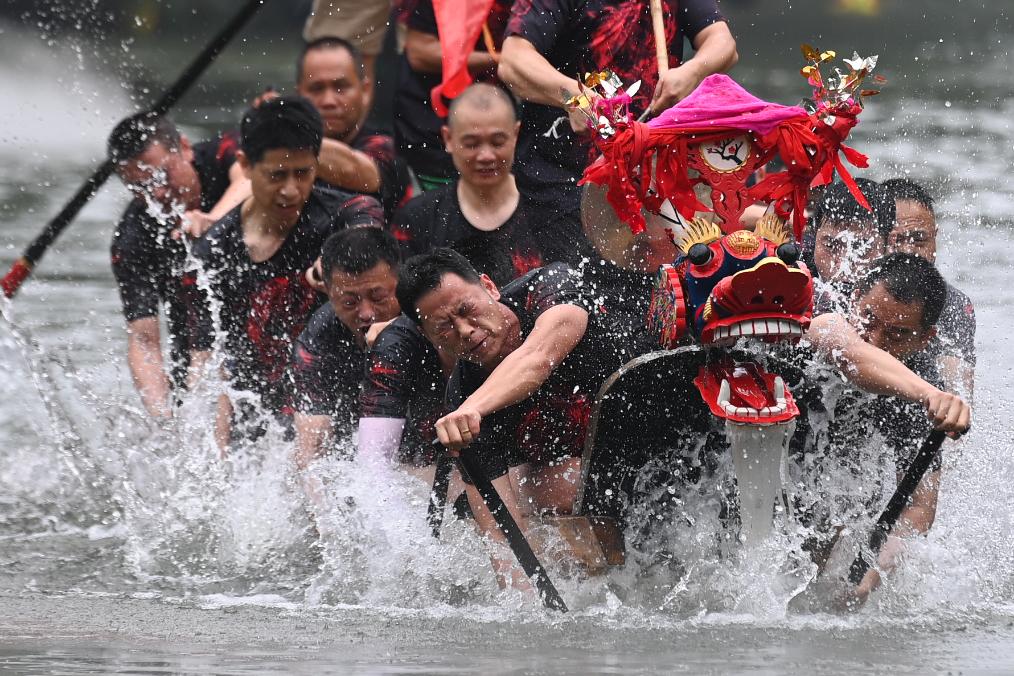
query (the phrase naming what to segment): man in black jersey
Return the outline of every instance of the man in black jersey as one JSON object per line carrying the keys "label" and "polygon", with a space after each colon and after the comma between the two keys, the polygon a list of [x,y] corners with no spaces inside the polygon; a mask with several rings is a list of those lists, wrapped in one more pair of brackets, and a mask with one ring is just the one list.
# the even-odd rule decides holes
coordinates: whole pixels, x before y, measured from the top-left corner
{"label": "man in black jersey", "polygon": [[341,38],[323,37],[307,44],[298,60],[296,84],[298,93],[311,101],[321,115],[324,125],[324,139],[321,146],[318,180],[344,190],[373,196],[382,203],[386,220],[390,218],[396,209],[412,195],[407,167],[397,155],[393,138],[383,132],[363,128],[373,97],[373,83],[366,74],[361,55],[353,45]]}
{"label": "man in black jersey", "polygon": [[[532,271],[500,289],[488,276],[480,275],[463,256],[446,248],[406,260],[399,275],[398,298],[407,315],[419,323],[424,333],[442,355],[457,360],[448,385],[448,406],[453,410],[435,424],[440,442],[451,449],[475,455],[523,529],[528,529],[527,515],[535,508],[569,514],[579,480],[580,456],[592,398],[606,374],[616,367],[582,299],[574,272],[560,262]],[[503,538],[478,492],[472,487],[468,489],[469,502],[481,532],[502,542]],[[514,584],[526,585],[523,573],[514,569],[512,562],[494,558],[494,567],[501,581],[512,576]]]}
{"label": "man in black jersey", "polygon": [[[141,112],[118,123],[107,141],[107,156],[115,163],[117,174],[134,196],[115,230],[111,250],[112,267],[119,289],[123,312],[127,322],[128,365],[147,413],[158,418],[171,416],[170,391],[184,385],[189,350],[181,285],[185,248],[179,232],[200,235],[210,220],[218,218],[249,195],[249,182],[235,162],[236,136],[228,135],[194,145],[168,119]],[[170,356],[168,374],[163,360],[159,322],[159,306],[166,308]]]}
{"label": "man in black jersey", "polygon": [[[869,343],[891,354],[924,380],[938,388],[944,385],[931,347],[945,305],[948,284],[928,260],[908,254],[894,254],[881,259],[858,287],[855,313],[859,334]],[[899,472],[904,472],[907,463],[931,429],[931,424],[917,403],[880,397],[868,413],[895,454]],[[908,535],[926,534],[935,520],[941,473],[940,456],[923,478],[891,533],[891,546],[882,552],[880,570],[890,571],[903,544],[897,539]],[[861,600],[880,583],[880,575],[874,567],[858,587]]]}
{"label": "man in black jersey", "polygon": [[[976,323],[974,304],[968,296],[948,281],[946,302],[937,326],[937,335],[929,348],[935,352],[942,376],[950,389],[959,388],[970,399],[974,389],[974,373],[976,361],[975,339]],[[887,241],[887,253],[909,253],[920,256],[931,263],[936,262],[938,228],[934,208],[934,200],[927,190],[907,177],[886,180],[882,185],[889,197],[895,201],[896,219]]]}
{"label": "man in black jersey", "polygon": [[[322,245],[331,233],[349,227],[382,225],[379,205],[371,198],[314,187],[322,130],[321,118],[314,107],[300,96],[272,99],[247,112],[241,124],[241,148],[236,158],[251,181],[252,195],[213,226],[192,248],[199,267],[185,278],[190,293],[194,368],[201,368],[210,355],[218,332],[223,333],[224,365],[235,390],[253,393],[263,409],[279,415],[291,412],[291,383],[288,373],[294,341],[323,297],[310,286],[305,273],[320,255]],[[232,433],[232,402],[224,394],[220,401],[217,440],[226,449]]]}
{"label": "man in black jersey", "polygon": [[[856,510],[868,509],[870,517],[884,502],[879,490],[840,493],[840,485],[828,492],[824,484],[841,480],[841,474],[879,486],[879,458],[867,455],[880,444],[869,441],[879,437],[900,474],[933,427],[955,437],[968,430],[972,410],[959,397],[944,390],[932,355],[928,350],[947,295],[944,280],[929,262],[911,255],[897,254],[881,259],[855,287],[855,301],[849,318],[829,313],[815,317],[806,335],[808,347],[794,348],[795,360],[808,372],[790,377],[802,414],[791,445],[793,460],[802,467],[810,487],[802,493],[804,520],[815,526],[818,537],[827,540],[830,525],[842,518],[850,519]],[[941,464],[938,456],[890,533],[889,544],[880,553],[879,570],[893,570],[905,537],[927,532],[935,519]],[[855,592],[861,602],[880,582],[879,573],[871,569]],[[850,381],[853,387],[828,397],[828,387],[837,388],[842,375]],[[836,364],[838,372],[824,370],[826,364]],[[861,389],[875,396],[871,399],[855,390]]]}
{"label": "man in black jersey", "polygon": [[[574,241],[581,240],[579,206],[581,193],[575,184],[595,152],[585,115],[564,102],[578,92],[576,77],[609,69],[626,85],[643,81],[631,106],[635,116],[650,108],[656,115],[688,95],[707,75],[728,70],[737,60],[736,44],[715,0],[662,0],[663,20],[671,69],[659,76],[649,4],[644,0],[517,0],[513,5],[497,73],[514,94],[525,101],[516,171],[521,190],[546,207],[546,218],[560,219],[560,228],[571,226]],[[683,61],[684,41],[692,42],[695,52],[693,58]]]}
{"label": "man in black jersey", "polygon": [[481,273],[489,275],[497,284],[504,284],[532,269],[544,265],[543,249],[557,252],[547,260],[559,260],[572,244],[543,231],[545,219],[532,202],[518,191],[512,171],[519,126],[513,103],[504,91],[487,84],[473,84],[451,103],[447,125],[442,128],[443,142],[459,174],[457,180],[413,198],[396,214],[391,228],[402,245],[405,257],[426,252],[438,247],[451,247],[463,254]]}
{"label": "man in black jersey", "polygon": [[[332,436],[349,433],[356,418],[360,418],[359,447],[379,450],[389,459],[410,460],[414,446],[399,454],[406,419],[429,419],[429,428],[436,419],[432,414],[442,406],[443,376],[434,348],[422,337],[414,323],[401,316],[395,290],[400,259],[397,241],[388,233],[374,228],[357,228],[332,235],[324,244],[321,260],[329,301],[317,310],[297,340],[293,356],[293,374],[295,385],[295,424],[298,448],[297,463],[301,469],[326,451]],[[367,345],[367,332],[375,323],[387,323],[370,349]],[[410,424],[407,437],[421,437]],[[393,442],[392,446],[378,447],[385,442]]]}

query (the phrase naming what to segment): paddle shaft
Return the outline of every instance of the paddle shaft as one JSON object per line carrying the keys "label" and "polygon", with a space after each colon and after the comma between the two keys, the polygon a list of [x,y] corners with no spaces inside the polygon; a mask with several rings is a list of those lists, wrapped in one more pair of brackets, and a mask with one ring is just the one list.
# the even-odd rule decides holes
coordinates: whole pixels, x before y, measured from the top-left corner
{"label": "paddle shaft", "polygon": [[[59,213],[50,221],[39,235],[33,240],[0,283],[6,298],[12,297],[31,273],[34,267],[53,243],[106,181],[113,172],[113,163],[107,159],[96,169]],[[230,22],[219,31],[174,83],[150,109],[156,115],[164,115],[183,95],[204,72],[249,19],[254,15],[267,0],[247,0]]]}
{"label": "paddle shaft", "polygon": [[[875,558],[886,541],[890,531],[911,499],[914,493],[939,451],[945,436],[943,431],[933,430],[912,458],[906,471],[869,537],[869,549],[871,557]],[[861,551],[849,567],[849,582],[858,585],[871,566]]]}
{"label": "paddle shaft", "polygon": [[472,454],[464,449],[458,456],[459,467],[464,477],[473,483],[480,494],[526,575],[533,579],[545,605],[551,609],[567,612],[568,608],[532,549],[526,538],[483,469]]}
{"label": "paddle shaft", "polygon": [[448,493],[451,474],[454,462],[453,458],[446,453],[442,453],[437,460],[427,513],[427,520],[432,530],[433,537],[439,540]]}

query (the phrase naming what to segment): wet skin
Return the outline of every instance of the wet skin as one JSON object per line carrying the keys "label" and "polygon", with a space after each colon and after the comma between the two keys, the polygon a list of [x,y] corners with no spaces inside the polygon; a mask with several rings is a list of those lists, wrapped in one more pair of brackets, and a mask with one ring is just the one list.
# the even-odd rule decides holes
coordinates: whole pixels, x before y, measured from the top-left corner
{"label": "wet skin", "polygon": [[488,276],[482,275],[478,283],[467,281],[452,272],[443,275],[440,285],[418,299],[416,307],[425,335],[441,353],[478,364],[490,371],[521,343],[520,326],[516,315],[499,302],[500,291]]}
{"label": "wet skin", "polygon": [[397,284],[397,272],[386,262],[382,261],[360,274],[353,274],[336,268],[333,272],[327,292],[333,309],[338,318],[353,334],[361,346],[366,345],[366,335],[371,325],[377,322],[386,322],[397,317],[400,312],[400,308],[395,292]]}
{"label": "wet skin", "polygon": [[297,91],[312,102],[322,116],[325,137],[346,142],[357,134],[365,110],[369,103],[370,81],[359,76],[358,68],[349,52],[341,48],[314,49],[307,53],[303,63],[302,76],[297,85]]}
{"label": "wet skin", "polygon": [[922,204],[913,200],[899,199],[896,203],[896,224],[889,237],[888,244],[888,253],[907,253],[919,256],[931,262],[935,262],[937,246],[936,242],[938,230],[934,214]]}

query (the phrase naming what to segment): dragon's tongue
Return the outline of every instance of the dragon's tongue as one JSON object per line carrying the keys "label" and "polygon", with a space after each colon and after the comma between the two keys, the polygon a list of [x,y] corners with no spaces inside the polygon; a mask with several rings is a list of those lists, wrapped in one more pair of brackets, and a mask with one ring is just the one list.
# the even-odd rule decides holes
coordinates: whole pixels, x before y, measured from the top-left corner
{"label": "dragon's tongue", "polygon": [[758,376],[763,372],[756,364],[741,364],[732,369],[717,367],[723,372],[721,376],[729,382],[730,388],[730,401],[737,406],[746,406],[757,410],[774,403],[774,395],[769,392],[764,379]]}

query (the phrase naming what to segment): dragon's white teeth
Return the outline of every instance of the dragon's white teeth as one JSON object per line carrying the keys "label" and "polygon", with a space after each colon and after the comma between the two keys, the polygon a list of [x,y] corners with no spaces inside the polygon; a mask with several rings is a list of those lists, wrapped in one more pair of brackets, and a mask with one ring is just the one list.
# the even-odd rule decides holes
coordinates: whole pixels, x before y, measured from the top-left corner
{"label": "dragon's white teeth", "polygon": [[786,390],[784,381],[781,376],[776,376],[774,383],[774,394],[776,401],[780,403],[785,400],[785,392]]}

